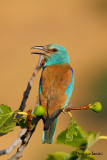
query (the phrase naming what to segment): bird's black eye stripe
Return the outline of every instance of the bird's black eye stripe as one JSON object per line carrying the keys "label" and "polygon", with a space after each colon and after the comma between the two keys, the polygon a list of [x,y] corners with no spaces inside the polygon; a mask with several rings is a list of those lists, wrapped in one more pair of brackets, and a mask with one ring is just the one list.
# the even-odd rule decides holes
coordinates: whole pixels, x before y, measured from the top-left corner
{"label": "bird's black eye stripe", "polygon": [[59,51],[55,48],[53,48],[53,51],[55,52]]}

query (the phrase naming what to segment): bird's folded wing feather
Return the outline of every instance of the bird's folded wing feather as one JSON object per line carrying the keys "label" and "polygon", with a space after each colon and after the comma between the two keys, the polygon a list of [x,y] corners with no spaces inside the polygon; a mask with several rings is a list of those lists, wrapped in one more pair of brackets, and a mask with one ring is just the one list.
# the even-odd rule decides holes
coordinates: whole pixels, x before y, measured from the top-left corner
{"label": "bird's folded wing feather", "polygon": [[64,64],[60,65],[53,65],[45,67],[45,68],[42,73],[40,83],[39,90],[40,98],[40,102],[42,106],[44,106],[45,109],[48,110],[48,114],[51,115],[57,111],[59,107],[60,108],[64,108],[68,102],[70,98],[73,88],[73,84],[72,77],[73,71],[72,73],[71,66],[68,64]]}

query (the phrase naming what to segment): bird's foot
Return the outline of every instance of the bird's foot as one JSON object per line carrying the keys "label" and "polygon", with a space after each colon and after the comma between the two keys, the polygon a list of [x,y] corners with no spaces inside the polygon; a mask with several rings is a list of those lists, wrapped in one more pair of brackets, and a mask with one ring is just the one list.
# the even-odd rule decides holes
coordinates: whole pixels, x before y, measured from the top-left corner
{"label": "bird's foot", "polygon": [[72,108],[71,104],[70,104],[64,108],[63,111],[64,114],[67,113],[71,116],[69,117],[72,117],[72,114],[69,112],[73,109]]}

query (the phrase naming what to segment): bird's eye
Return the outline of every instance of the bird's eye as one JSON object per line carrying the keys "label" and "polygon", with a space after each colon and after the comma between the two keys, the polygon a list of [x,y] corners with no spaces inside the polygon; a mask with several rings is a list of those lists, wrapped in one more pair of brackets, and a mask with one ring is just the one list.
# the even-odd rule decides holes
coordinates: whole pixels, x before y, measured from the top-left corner
{"label": "bird's eye", "polygon": [[59,51],[55,48],[52,50],[55,52]]}

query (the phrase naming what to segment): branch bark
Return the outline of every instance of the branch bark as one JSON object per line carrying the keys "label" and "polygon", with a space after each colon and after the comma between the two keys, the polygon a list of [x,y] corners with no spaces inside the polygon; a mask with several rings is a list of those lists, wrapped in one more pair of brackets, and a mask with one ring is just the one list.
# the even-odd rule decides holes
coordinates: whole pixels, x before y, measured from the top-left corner
{"label": "branch bark", "polygon": [[[26,106],[26,102],[28,98],[32,85],[33,82],[38,72],[43,66],[45,63],[45,61],[42,55],[41,54],[37,65],[32,75],[32,76],[29,81],[26,89],[23,95],[23,98],[21,104],[19,108],[20,111],[23,111],[24,110]],[[16,118],[19,118],[23,115],[17,115]]]}
{"label": "branch bark", "polygon": [[[11,160],[15,159],[13,160],[19,159],[22,155],[22,153],[24,149],[27,145],[35,129],[39,119],[40,118],[36,119],[35,124],[35,126],[33,130],[31,132],[29,129],[29,131],[26,129],[22,129],[20,135],[18,137],[12,144],[8,149],[3,149],[5,150],[0,151],[0,155],[7,154],[9,154],[18,144],[22,142],[21,146],[18,149],[16,153],[10,160]],[[37,65],[32,75],[32,76],[29,81],[26,89],[23,95],[23,98],[21,104],[19,108],[20,111],[23,111],[24,110],[26,106],[26,102],[30,93],[30,92],[32,85],[33,82],[38,72],[43,66],[45,63],[45,61],[42,55],[41,54]],[[20,118],[21,116],[22,115],[17,115],[16,118]],[[22,137],[25,137],[23,140]],[[33,110],[32,113],[33,115]],[[25,136],[26,135],[28,136]]]}
{"label": "branch bark", "polygon": [[90,105],[89,107],[89,103],[88,105],[80,107],[76,107],[70,106],[65,107],[63,111],[64,113],[68,112],[72,110],[84,110],[89,109]]}
{"label": "branch bark", "polygon": [[35,124],[35,125],[33,129],[31,130],[27,129],[27,130],[24,135],[23,134],[20,138],[22,141],[21,146],[18,148],[16,153],[9,159],[7,160],[17,160],[22,157],[23,152],[24,150],[28,144],[31,137],[35,130],[38,123],[41,118],[42,117],[36,117],[34,118]]}

